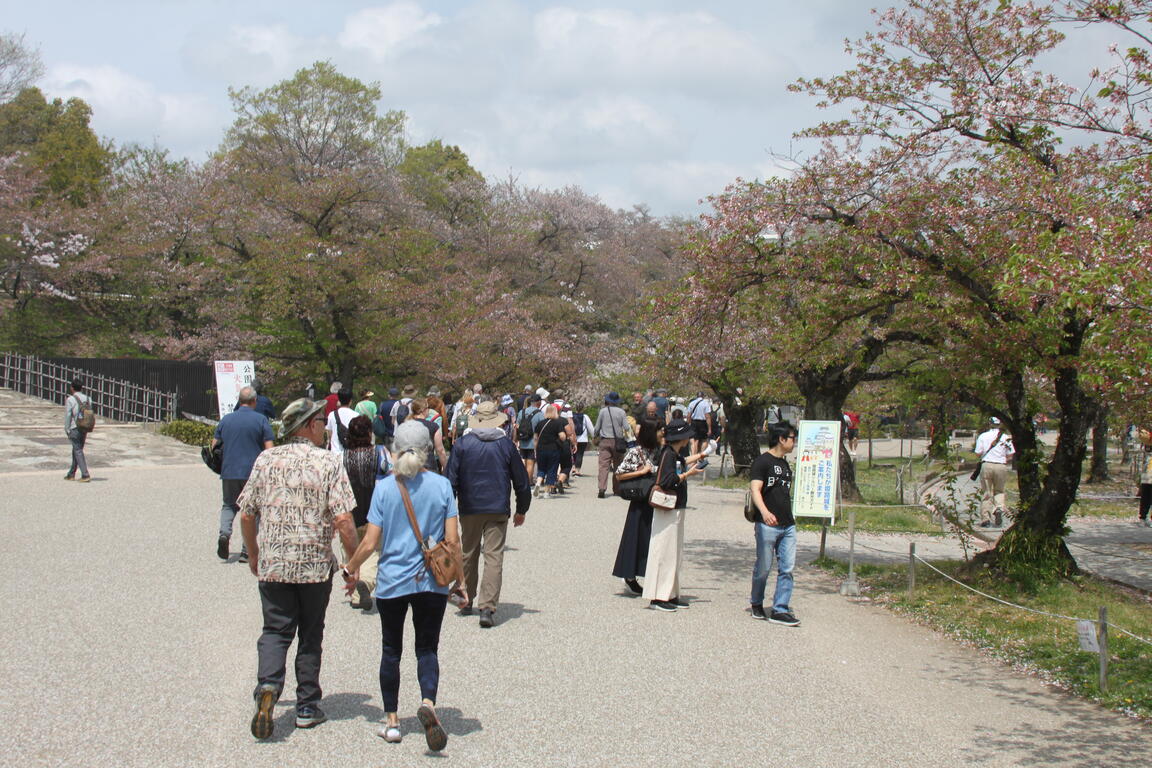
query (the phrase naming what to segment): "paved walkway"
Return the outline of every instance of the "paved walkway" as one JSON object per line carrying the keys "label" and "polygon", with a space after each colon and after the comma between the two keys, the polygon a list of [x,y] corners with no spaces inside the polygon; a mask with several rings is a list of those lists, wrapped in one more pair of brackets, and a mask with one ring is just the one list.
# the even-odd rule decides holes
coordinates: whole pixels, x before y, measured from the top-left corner
{"label": "paved walkway", "polygon": [[[571,496],[535,503],[524,527],[510,531],[503,598],[495,629],[479,630],[475,617],[446,616],[441,648],[440,710],[451,738],[443,759],[466,766],[768,766],[989,765],[1145,766],[1152,757],[1152,729],[1055,690],[876,606],[843,599],[836,580],[802,564],[793,604],[804,624],[795,630],[749,620],[745,602],[753,549],[737,494],[692,487],[687,522],[683,595],[692,606],[671,615],[650,610],[609,575],[625,508],[619,499],[596,500],[594,481],[582,477]],[[403,661],[403,744],[388,745],[374,735],[382,716],[377,678],[379,622],[334,598],[328,616],[322,679],[330,722],[309,732],[291,729],[291,683],[278,707],[274,740],[256,744],[248,732],[260,615],[255,582],[244,566],[214,557],[220,481],[199,463],[197,451],[139,429],[98,428],[89,447],[94,483],[62,483],[68,448],[58,431],[0,430],[0,581],[0,669],[7,715],[0,719],[0,753],[11,766],[244,766],[414,764],[426,756],[413,714],[419,695],[410,648]],[[13,425],[13,399],[0,397],[0,425]],[[808,538],[800,546],[805,560],[815,553]]]}

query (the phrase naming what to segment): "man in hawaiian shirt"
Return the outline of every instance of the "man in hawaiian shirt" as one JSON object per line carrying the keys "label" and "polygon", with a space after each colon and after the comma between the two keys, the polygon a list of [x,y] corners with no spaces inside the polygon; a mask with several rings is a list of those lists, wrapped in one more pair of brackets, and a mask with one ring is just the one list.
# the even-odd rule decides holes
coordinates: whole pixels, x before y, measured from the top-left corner
{"label": "man in hawaiian shirt", "polygon": [[323,449],[325,434],[324,401],[314,402],[303,397],[291,403],[282,414],[282,434],[287,436],[285,444],[263,451],[257,458],[238,502],[243,536],[250,556],[250,570],[258,577],[263,613],[263,632],[258,642],[258,684],[254,694],[257,708],[250,727],[255,738],[267,739],[273,732],[273,708],[283,688],[288,649],[294,637],[299,636],[295,664],[297,683],[296,728],[310,728],[328,719],[318,705],[322,695],[319,680],[325,615],[331,591],[331,577],[338,564],[331,547],[335,530],[346,551],[354,551],[358,543],[352,513],[356,500],[339,455]]}

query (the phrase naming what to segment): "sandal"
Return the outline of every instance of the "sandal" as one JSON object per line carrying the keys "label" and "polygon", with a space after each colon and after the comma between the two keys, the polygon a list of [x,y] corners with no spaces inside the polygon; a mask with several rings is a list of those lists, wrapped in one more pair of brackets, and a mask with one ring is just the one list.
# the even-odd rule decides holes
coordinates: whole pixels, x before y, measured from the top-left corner
{"label": "sandal", "polygon": [[448,738],[446,733],[440,723],[433,707],[427,704],[421,704],[416,714],[425,731],[427,746],[432,751],[440,751],[446,746]]}
{"label": "sandal", "polygon": [[402,740],[402,734],[398,725],[386,725],[381,728],[378,734],[379,736],[389,743],[400,743]]}

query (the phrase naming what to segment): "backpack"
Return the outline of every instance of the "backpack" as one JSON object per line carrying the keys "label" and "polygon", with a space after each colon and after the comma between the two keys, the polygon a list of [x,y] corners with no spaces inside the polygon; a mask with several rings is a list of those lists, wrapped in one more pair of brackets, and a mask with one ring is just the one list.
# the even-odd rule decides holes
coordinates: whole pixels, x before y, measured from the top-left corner
{"label": "backpack", "polygon": [[532,417],[535,415],[526,410],[521,413],[517,423],[516,436],[520,442],[524,442],[531,441],[534,437],[534,431],[532,425]]}
{"label": "backpack", "polygon": [[77,409],[76,428],[82,432],[91,432],[95,426],[95,413],[92,407],[90,399],[86,398],[83,401],[73,395],[77,405]]}
{"label": "backpack", "polygon": [[455,406],[457,412],[454,418],[454,428],[457,435],[462,436],[467,429],[470,415],[469,409],[462,405]]}
{"label": "backpack", "polygon": [[574,414],[574,419],[573,417],[575,435],[578,437],[583,435],[585,431],[585,418],[583,413],[578,414]]}
{"label": "backpack", "polygon": [[410,412],[409,406],[401,400],[398,400],[392,410],[392,422],[394,426],[398,426],[406,420]]}
{"label": "backpack", "polygon": [[335,418],[337,438],[341,446],[347,448],[348,432],[348,427],[340,420],[339,409],[335,412]]}

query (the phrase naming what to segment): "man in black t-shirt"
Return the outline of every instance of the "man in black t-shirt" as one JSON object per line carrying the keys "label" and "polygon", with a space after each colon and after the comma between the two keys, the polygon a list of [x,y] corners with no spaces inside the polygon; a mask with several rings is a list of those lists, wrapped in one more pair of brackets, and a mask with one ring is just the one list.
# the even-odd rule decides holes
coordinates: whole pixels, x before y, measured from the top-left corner
{"label": "man in black t-shirt", "polygon": [[[792,472],[786,456],[794,450],[797,432],[795,427],[787,421],[778,421],[769,427],[769,449],[754,461],[750,469],[750,488],[752,500],[758,512],[758,521],[754,524],[757,555],[754,567],[750,600],[752,617],[787,626],[798,626],[800,622],[793,613],[789,604],[793,588],[793,570],[795,562],[796,532],[791,500]],[[770,613],[765,613],[763,601],[773,556],[777,564],[777,578],[773,602]]]}

